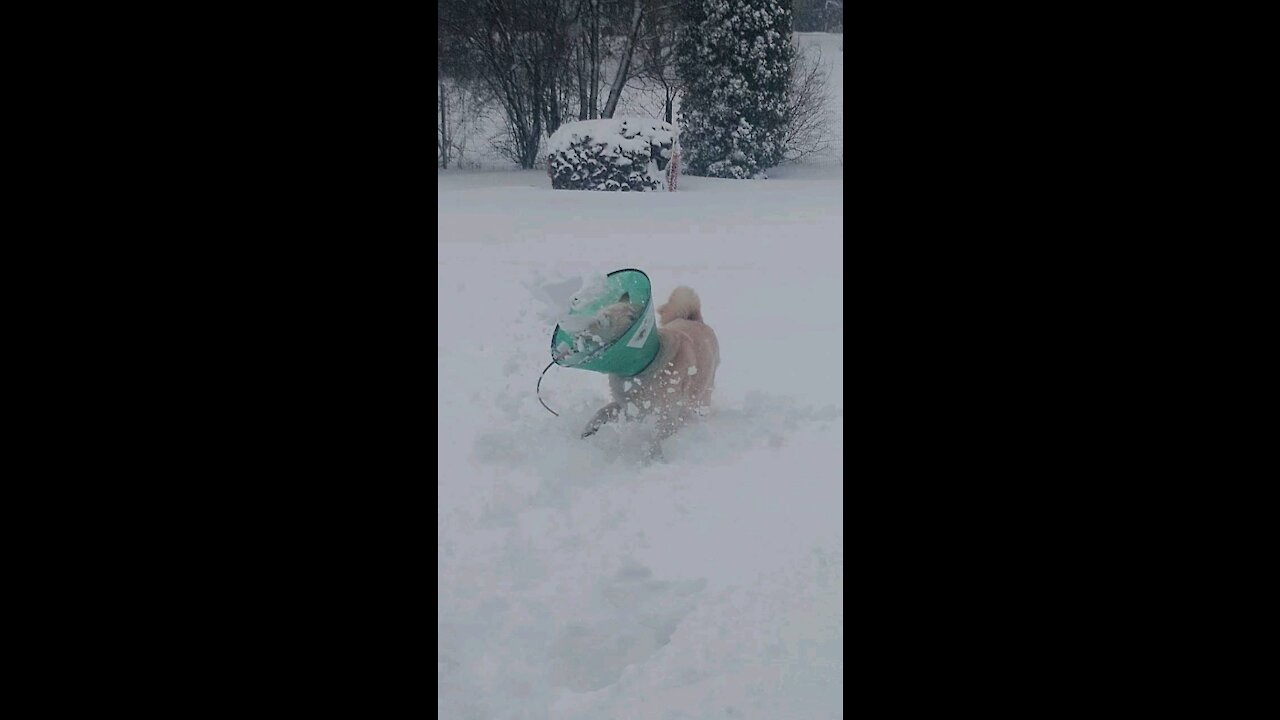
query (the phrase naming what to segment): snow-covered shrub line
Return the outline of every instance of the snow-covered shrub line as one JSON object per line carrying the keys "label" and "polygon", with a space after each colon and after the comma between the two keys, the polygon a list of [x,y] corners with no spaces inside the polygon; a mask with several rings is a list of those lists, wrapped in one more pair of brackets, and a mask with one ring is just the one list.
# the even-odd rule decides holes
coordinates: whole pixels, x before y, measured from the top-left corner
{"label": "snow-covered shrub line", "polygon": [[678,165],[674,160],[678,154],[673,131],[669,123],[643,118],[615,118],[564,123],[549,139],[547,145],[547,165],[553,188],[560,189],[623,191],[675,190],[674,174]]}

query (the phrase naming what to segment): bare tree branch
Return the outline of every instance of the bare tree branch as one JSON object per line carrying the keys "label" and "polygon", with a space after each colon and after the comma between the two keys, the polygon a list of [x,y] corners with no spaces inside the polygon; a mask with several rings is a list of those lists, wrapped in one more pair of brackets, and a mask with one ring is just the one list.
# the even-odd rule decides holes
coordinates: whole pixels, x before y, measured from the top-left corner
{"label": "bare tree branch", "polygon": [[791,69],[792,77],[788,99],[786,133],[783,142],[785,160],[794,162],[829,149],[833,141],[832,133],[832,114],[829,107],[830,99],[828,83],[829,76],[820,51],[816,47],[798,48]]}

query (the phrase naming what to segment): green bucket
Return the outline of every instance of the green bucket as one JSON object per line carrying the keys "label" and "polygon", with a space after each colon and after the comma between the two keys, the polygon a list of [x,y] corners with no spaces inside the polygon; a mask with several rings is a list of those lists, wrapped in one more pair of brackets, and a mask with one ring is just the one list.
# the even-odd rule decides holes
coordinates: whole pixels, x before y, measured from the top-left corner
{"label": "green bucket", "polygon": [[551,351],[554,363],[565,367],[630,377],[638,374],[650,364],[659,351],[659,340],[656,327],[650,280],[643,271],[628,268],[610,272],[606,278],[606,292],[588,305],[572,309],[569,315],[593,315],[603,307],[620,301],[623,294],[629,294],[631,302],[642,306],[642,310],[626,332],[613,341],[590,352],[557,359],[556,350],[561,343],[574,347],[574,336],[557,325],[551,337]]}

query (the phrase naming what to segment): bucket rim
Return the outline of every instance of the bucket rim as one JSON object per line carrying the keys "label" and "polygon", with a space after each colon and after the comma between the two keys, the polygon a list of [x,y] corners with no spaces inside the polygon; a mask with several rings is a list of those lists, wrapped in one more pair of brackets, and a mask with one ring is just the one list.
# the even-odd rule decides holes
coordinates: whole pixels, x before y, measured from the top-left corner
{"label": "bucket rim", "polygon": [[[575,369],[601,357],[618,343],[626,333],[594,351],[590,354],[572,365],[568,365],[555,358],[555,338],[561,325],[557,323],[551,334],[551,340],[550,347],[554,364],[571,369]],[[643,276],[649,287],[649,297],[632,325],[641,322],[653,303],[653,294],[652,283],[647,273],[637,268],[622,268],[606,274],[606,278],[625,272],[636,272]]]}

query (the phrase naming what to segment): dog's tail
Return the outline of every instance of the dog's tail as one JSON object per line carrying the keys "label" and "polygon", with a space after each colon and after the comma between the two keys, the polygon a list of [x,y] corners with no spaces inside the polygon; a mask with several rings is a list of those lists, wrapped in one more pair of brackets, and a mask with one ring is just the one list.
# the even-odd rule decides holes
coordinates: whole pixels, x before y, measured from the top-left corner
{"label": "dog's tail", "polygon": [[672,293],[668,302],[657,309],[663,326],[675,319],[687,319],[702,322],[700,299],[690,287],[682,286],[676,288]]}

